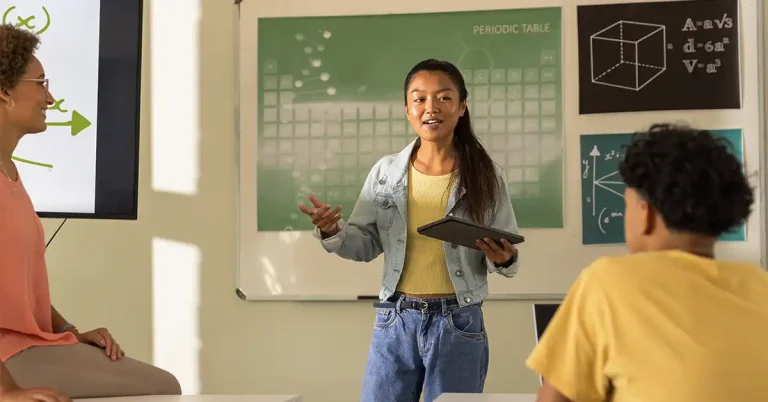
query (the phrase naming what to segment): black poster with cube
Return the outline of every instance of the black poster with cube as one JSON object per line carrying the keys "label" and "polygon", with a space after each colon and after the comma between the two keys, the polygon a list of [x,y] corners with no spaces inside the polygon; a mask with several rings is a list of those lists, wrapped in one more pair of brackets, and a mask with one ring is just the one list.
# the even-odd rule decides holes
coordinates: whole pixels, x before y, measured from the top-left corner
{"label": "black poster with cube", "polygon": [[578,6],[579,82],[580,114],[645,111],[709,109],[740,109],[740,85],[738,0],[709,0],[705,1],[675,1]]}

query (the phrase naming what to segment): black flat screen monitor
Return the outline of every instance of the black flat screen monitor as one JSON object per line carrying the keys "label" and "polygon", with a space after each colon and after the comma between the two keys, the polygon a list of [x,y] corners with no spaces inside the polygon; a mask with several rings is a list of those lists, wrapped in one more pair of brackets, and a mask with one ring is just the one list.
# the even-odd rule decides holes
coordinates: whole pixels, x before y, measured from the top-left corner
{"label": "black flat screen monitor", "polygon": [[0,7],[3,23],[16,25],[39,35],[41,42],[36,55],[43,65],[50,90],[55,102],[46,112],[47,128],[45,132],[23,136],[13,155],[21,177],[39,216],[46,218],[137,219],[138,189],[139,130],[143,0],[73,0],[59,1],[25,0],[5,3],[10,5]]}

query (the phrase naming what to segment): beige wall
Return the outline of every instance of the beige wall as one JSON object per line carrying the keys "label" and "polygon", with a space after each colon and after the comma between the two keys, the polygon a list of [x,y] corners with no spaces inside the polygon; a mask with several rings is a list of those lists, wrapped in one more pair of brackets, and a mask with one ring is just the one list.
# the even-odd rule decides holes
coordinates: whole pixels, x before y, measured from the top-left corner
{"label": "beige wall", "polygon": [[[203,0],[201,31],[201,109],[200,174],[198,193],[192,196],[155,192],[151,187],[151,136],[164,134],[150,132],[148,45],[145,49],[142,113],[139,220],[127,222],[101,221],[69,221],[47,251],[54,304],[65,316],[83,329],[104,325],[112,331],[130,356],[152,362],[153,329],[152,238],[161,237],[197,245],[201,253],[199,324],[200,350],[198,358],[200,392],[208,394],[279,393],[300,393],[309,402],[358,400],[373,319],[373,309],[365,302],[310,303],[288,302],[242,302],[234,294],[236,272],[235,245],[236,168],[234,163],[237,147],[234,131],[234,27],[236,23],[230,0]],[[491,363],[487,386],[487,392],[535,392],[538,379],[524,367],[524,361],[534,344],[529,302],[487,302],[486,315],[491,345]],[[167,287],[158,297],[173,299],[178,289]],[[45,225],[50,236],[60,220],[46,220]]]}

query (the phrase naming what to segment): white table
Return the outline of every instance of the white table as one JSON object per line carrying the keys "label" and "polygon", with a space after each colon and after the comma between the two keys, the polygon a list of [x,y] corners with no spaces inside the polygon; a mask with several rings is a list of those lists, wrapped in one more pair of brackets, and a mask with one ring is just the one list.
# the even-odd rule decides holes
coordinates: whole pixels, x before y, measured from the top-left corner
{"label": "white table", "polygon": [[88,402],[302,402],[302,398],[297,395],[191,395],[173,396],[158,395],[154,396],[145,396],[131,397],[109,398],[76,399],[73,401]]}
{"label": "white table", "polygon": [[470,394],[466,393],[462,394],[454,393],[446,393],[437,398],[434,402],[536,402],[536,394]]}

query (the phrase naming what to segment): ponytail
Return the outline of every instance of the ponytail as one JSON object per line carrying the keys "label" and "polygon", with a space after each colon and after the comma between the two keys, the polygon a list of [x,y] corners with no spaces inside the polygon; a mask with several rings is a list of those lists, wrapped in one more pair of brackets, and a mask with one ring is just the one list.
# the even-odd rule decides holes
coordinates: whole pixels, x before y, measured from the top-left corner
{"label": "ponytail", "polygon": [[479,224],[487,223],[496,207],[499,196],[499,185],[493,161],[474,133],[468,107],[463,116],[459,118],[457,125],[454,131],[454,142],[457,153],[458,175],[458,182],[457,186],[458,194],[464,194],[459,201],[458,205],[467,212]]}

